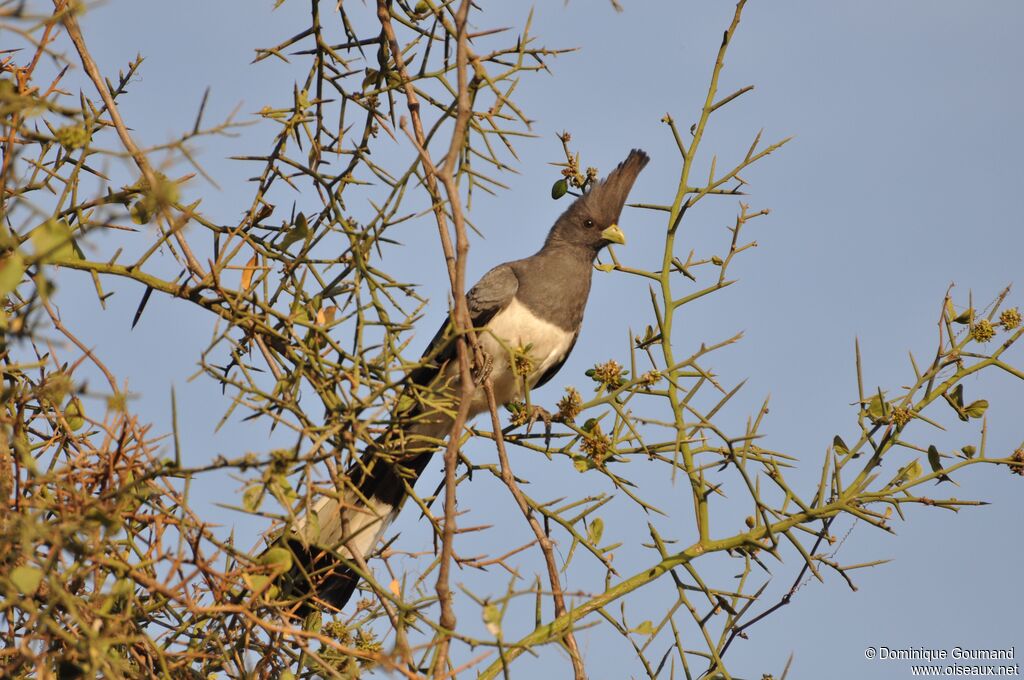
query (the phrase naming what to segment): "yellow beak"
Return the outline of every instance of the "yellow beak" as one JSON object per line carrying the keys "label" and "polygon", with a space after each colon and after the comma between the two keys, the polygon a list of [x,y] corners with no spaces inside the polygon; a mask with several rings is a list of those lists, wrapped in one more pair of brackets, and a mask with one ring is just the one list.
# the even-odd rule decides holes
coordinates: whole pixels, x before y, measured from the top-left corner
{"label": "yellow beak", "polygon": [[623,245],[627,242],[624,233],[617,224],[612,224],[600,233],[603,239],[612,243]]}

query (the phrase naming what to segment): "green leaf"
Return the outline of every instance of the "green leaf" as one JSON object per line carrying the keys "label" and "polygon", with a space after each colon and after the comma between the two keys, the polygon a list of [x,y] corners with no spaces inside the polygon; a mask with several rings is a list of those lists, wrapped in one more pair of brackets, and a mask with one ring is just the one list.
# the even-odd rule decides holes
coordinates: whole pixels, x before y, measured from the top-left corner
{"label": "green leaf", "polygon": [[845,456],[849,454],[850,452],[848,447],[840,436],[836,435],[833,440],[833,449],[837,455]]}
{"label": "green leaf", "polygon": [[590,522],[588,529],[587,539],[589,543],[595,547],[597,547],[603,535],[604,527],[603,521],[599,516]]}
{"label": "green leaf", "polygon": [[298,498],[296,493],[287,478],[285,474],[274,474],[271,478],[269,486],[272,493],[283,505],[287,505]]}
{"label": "green leaf", "polygon": [[246,574],[242,577],[251,590],[256,593],[269,600],[276,598],[279,592],[279,588],[271,583],[275,577],[261,574]]}
{"label": "green leaf", "polygon": [[290,570],[293,565],[293,556],[291,551],[282,547],[273,547],[266,551],[259,559],[259,564],[270,566],[276,571],[285,572]]}
{"label": "green leaf", "polygon": [[43,576],[43,571],[38,568],[30,566],[19,566],[12,570],[9,578],[11,582],[22,595],[33,595],[38,589],[41,583]]}
{"label": "green leaf", "polygon": [[302,212],[299,212],[296,217],[293,226],[285,235],[280,245],[280,249],[284,250],[294,243],[301,240],[305,240],[309,234],[308,221]]}
{"label": "green leaf", "polygon": [[883,398],[882,393],[878,393],[869,399],[867,406],[867,411],[869,418],[876,422],[880,422],[885,420],[887,412],[887,406]]}
{"label": "green leaf", "polygon": [[612,263],[603,263],[595,265],[595,269],[604,272],[610,272],[615,269],[615,265]]}
{"label": "green leaf", "polygon": [[309,313],[305,306],[296,299],[291,305],[290,314],[291,319],[299,323],[309,323]]}
{"label": "green leaf", "polygon": [[943,397],[952,408],[956,411],[958,416],[961,420],[966,422],[970,419],[963,406],[963,385],[959,384],[950,392],[943,393]]}
{"label": "green leaf", "polygon": [[135,224],[142,225],[149,223],[152,218],[152,214],[147,206],[147,202],[143,200],[139,200],[134,203],[130,209],[130,217]]}
{"label": "green leaf", "polygon": [[647,635],[652,635],[654,632],[654,627],[652,621],[646,619],[631,631],[638,634]]}
{"label": "green leaf", "polygon": [[973,458],[976,452],[976,447],[972,445],[966,445],[960,449],[966,458]]}
{"label": "green leaf", "polygon": [[584,456],[573,456],[573,466],[577,471],[582,473],[594,468],[595,467],[592,460]]}
{"label": "green leaf", "polygon": [[25,271],[26,267],[23,257],[19,251],[14,251],[0,261],[0,297],[14,290],[20,282]]}
{"label": "green leaf", "polygon": [[303,630],[318,633],[321,631],[323,622],[323,614],[318,610],[314,609],[308,614],[307,614],[303,622]]}
{"label": "green leaf", "polygon": [[903,475],[906,481],[912,481],[921,476],[923,469],[918,459],[915,459],[912,463],[905,468]]}
{"label": "green leaf", "polygon": [[[941,473],[943,466],[941,460],[942,456],[934,445],[930,445],[928,451],[928,459],[930,467],[934,473]],[[938,474],[938,482],[946,481],[951,482],[953,481],[947,474]]]}
{"label": "green leaf", "polygon": [[84,412],[80,401],[77,397],[73,397],[64,408],[64,417],[69,427],[74,431],[81,429],[85,425]]}
{"label": "green leaf", "polygon": [[30,237],[35,247],[35,254],[42,262],[52,262],[56,260],[78,258],[73,243],[72,233],[67,221],[50,219],[30,232]]}
{"label": "green leaf", "polygon": [[988,400],[981,399],[973,402],[965,408],[965,412],[968,417],[977,419],[983,416],[989,405]]}
{"label": "green leaf", "polygon": [[566,194],[568,190],[567,180],[563,178],[555,182],[551,189],[551,195],[552,199],[557,200]]}
{"label": "green leaf", "polygon": [[484,606],[482,617],[487,628],[492,635],[497,636],[501,634],[502,609],[497,604],[491,603]]}
{"label": "green leaf", "polygon": [[971,308],[966,309],[960,314],[953,319],[954,322],[960,324],[966,324],[970,323],[974,310]]}
{"label": "green leaf", "polygon": [[244,490],[242,498],[242,505],[244,509],[250,512],[255,512],[259,509],[262,499],[265,487],[261,484],[252,484]]}

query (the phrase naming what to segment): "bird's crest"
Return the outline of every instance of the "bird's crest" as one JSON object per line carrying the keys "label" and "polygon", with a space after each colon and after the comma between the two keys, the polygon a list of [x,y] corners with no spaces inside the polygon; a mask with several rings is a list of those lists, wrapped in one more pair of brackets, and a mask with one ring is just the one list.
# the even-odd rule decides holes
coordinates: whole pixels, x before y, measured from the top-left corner
{"label": "bird's crest", "polygon": [[580,197],[570,209],[578,207],[603,218],[608,222],[617,222],[632,187],[639,174],[649,161],[649,157],[643,150],[633,149],[623,161],[603,179],[592,186],[587,193]]}

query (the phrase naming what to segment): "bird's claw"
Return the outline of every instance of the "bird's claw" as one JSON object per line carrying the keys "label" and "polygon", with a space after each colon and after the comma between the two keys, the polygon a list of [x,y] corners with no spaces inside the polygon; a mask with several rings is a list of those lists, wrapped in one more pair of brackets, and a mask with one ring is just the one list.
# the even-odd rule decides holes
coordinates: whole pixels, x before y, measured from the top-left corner
{"label": "bird's claw", "polygon": [[490,354],[480,351],[481,362],[475,368],[473,377],[475,386],[481,386],[489,377],[493,368],[493,358]]}
{"label": "bird's claw", "polygon": [[543,421],[545,429],[545,446],[550,449],[551,431],[551,427],[553,419],[553,415],[548,411],[542,407],[532,404],[528,406],[528,412],[526,422],[526,433],[529,434],[534,424],[539,420]]}

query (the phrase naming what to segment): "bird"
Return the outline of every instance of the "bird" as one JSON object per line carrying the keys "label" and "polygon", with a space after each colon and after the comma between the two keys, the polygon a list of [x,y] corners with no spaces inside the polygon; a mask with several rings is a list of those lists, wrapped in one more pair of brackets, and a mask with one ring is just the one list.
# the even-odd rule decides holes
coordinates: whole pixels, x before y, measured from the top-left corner
{"label": "bird", "polygon": [[[489,378],[497,404],[502,405],[522,399],[525,391],[548,383],[565,363],[579,338],[597,256],[609,244],[625,245],[625,235],[618,223],[628,195],[650,157],[643,151],[635,148],[605,178],[591,183],[556,220],[539,251],[528,257],[500,264],[487,272],[465,295],[471,323],[486,364],[485,375],[476,376],[467,420],[489,409],[482,379]],[[322,609],[341,610],[354,593],[369,557],[429,462],[451,430],[458,404],[461,378],[452,323],[449,317],[429,342],[418,367],[410,371],[399,401],[398,414],[378,439],[339,478],[339,489],[314,501],[305,514],[296,517],[276,541],[292,554],[285,589],[301,601],[298,613],[308,613],[312,605]]]}

